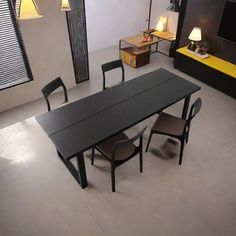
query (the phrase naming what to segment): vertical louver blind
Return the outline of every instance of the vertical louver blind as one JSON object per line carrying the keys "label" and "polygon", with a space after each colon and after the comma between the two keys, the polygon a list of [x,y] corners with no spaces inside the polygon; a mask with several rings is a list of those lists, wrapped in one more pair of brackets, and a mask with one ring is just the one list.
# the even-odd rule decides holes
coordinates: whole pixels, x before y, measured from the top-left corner
{"label": "vertical louver blind", "polygon": [[0,90],[4,89],[32,80],[32,76],[21,36],[21,35],[14,12],[13,6],[12,5],[11,0],[0,0]]}

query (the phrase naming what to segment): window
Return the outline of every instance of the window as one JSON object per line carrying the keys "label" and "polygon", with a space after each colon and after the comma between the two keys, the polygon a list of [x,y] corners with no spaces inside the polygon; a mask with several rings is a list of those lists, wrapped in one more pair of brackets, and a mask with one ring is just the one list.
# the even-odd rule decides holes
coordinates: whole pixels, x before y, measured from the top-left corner
{"label": "window", "polygon": [[28,61],[25,49],[24,48],[23,42],[18,24],[12,4],[11,0],[0,0],[0,90],[1,90],[17,85],[24,83],[33,79],[30,67]]}

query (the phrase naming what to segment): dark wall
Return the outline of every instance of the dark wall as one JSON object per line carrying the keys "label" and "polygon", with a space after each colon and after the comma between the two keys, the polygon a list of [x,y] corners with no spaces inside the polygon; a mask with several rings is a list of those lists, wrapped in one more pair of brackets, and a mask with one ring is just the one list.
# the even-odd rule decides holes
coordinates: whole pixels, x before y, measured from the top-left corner
{"label": "dark wall", "polygon": [[213,48],[211,53],[216,56],[232,63],[236,64],[236,43],[231,42],[221,38],[217,36],[217,34],[223,12],[225,3],[226,0],[188,0],[182,31],[180,39],[179,47],[184,46],[189,43],[188,37],[193,27],[197,26],[201,28],[202,32],[202,39],[209,41]]}
{"label": "dark wall", "polygon": [[89,79],[89,72],[88,53],[87,38],[86,23],[85,8],[85,4],[84,0],[70,0],[70,4],[72,9],[72,11],[70,11],[66,12],[67,21],[68,25],[68,31],[70,40],[72,56],[74,68],[76,83],[80,83],[81,82]]}

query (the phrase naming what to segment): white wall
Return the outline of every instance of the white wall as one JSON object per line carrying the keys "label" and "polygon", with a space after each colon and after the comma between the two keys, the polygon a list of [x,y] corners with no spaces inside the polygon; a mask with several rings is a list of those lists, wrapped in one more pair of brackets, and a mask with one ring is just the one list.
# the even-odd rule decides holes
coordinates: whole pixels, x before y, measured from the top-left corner
{"label": "white wall", "polygon": [[[141,33],[141,31],[147,28],[147,24],[146,19],[148,18],[149,6],[149,0],[85,0],[86,16],[87,25],[88,43],[89,51],[99,50],[104,48],[113,46],[118,45],[119,39],[129,36]],[[166,10],[169,5],[169,0],[153,0],[152,6],[151,23],[151,28],[155,28],[156,23],[161,15],[168,15],[168,30],[176,34],[177,23],[178,19],[178,13],[168,12]]]}
{"label": "white wall", "polygon": [[60,75],[68,88],[75,86],[75,81],[73,68],[66,21],[65,14],[59,10],[60,0],[54,0],[52,4],[50,0],[37,0],[38,6],[44,16],[43,18],[39,19],[23,21],[20,22],[21,28],[26,49],[34,78],[34,81],[23,84],[0,92],[0,111],[6,110],[42,97],[41,88],[50,81]]}
{"label": "white wall", "polygon": [[148,9],[149,5],[147,0],[89,0],[85,0],[86,16],[87,25],[88,43],[89,51],[99,50],[100,49],[116,45],[118,45],[119,39],[139,33],[148,26],[145,20],[148,16]]}
{"label": "white wall", "polygon": [[[68,88],[75,86],[74,74],[65,15],[65,14],[59,10],[60,0],[45,0],[37,0],[37,3],[44,17],[40,19],[30,20],[21,22],[21,28],[26,49],[34,78],[34,81],[17,86],[0,92],[0,111],[6,110],[34,100],[42,97],[40,89],[46,84],[57,76],[61,76]],[[147,28],[147,22],[149,6],[149,0],[85,0],[89,52],[112,46],[118,45],[119,39],[125,37],[141,33],[141,31]],[[168,30],[175,33],[177,24],[178,14],[167,12],[166,9],[169,4],[169,0],[153,0],[151,23],[151,27],[154,28],[158,20],[161,15],[168,15]]]}
{"label": "white wall", "polygon": [[178,17],[179,13],[173,12],[168,11],[166,10],[170,3],[170,1],[168,0],[153,0],[152,8],[151,27],[151,28],[155,28],[160,16],[167,16],[167,30],[171,32],[176,34],[177,29]]}

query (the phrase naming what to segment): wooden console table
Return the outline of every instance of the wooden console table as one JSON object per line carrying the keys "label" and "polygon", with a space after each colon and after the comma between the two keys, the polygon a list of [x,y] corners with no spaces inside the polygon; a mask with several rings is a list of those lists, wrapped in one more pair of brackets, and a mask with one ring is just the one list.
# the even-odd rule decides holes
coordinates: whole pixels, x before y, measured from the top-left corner
{"label": "wooden console table", "polygon": [[[154,39],[148,42],[142,42],[142,35],[135,35],[135,36],[124,38],[119,40],[119,55],[123,62],[135,68],[148,64],[149,64],[150,59],[151,45],[156,44],[161,40],[157,39]],[[129,47],[122,47],[122,43],[125,43],[129,45]]]}
{"label": "wooden console table", "polygon": [[[148,64],[149,64],[150,58],[150,53],[153,53],[158,52],[168,56],[173,57],[174,53],[174,47],[176,38],[175,34],[167,31],[159,32],[161,31],[155,31],[150,35],[154,36],[152,40],[148,42],[144,42],[142,41],[143,35],[137,35],[125,38],[119,40],[119,55],[123,62],[135,68]],[[158,44],[162,41],[166,41],[170,42],[170,45],[169,54],[167,54],[163,52],[158,50]],[[152,45],[156,45],[156,49],[153,51],[151,51],[151,47]],[[122,43],[125,43],[129,45],[129,47],[122,47]]]}
{"label": "wooden console table", "polygon": [[209,57],[204,59],[198,57],[186,51],[186,47],[182,47],[184,48],[177,49],[175,54],[174,63],[174,67],[180,70],[213,87],[231,96],[232,97],[236,98],[236,65],[231,63],[209,54]]}
{"label": "wooden console table", "polygon": [[134,36],[121,39],[120,40],[119,49],[121,49],[121,43],[124,42],[138,49],[145,47],[149,47],[154,44],[156,44],[161,40],[157,39],[153,39],[152,41],[147,42],[143,42],[142,40],[143,36],[141,35],[136,35]]}
{"label": "wooden console table", "polygon": [[173,57],[174,55],[174,47],[176,39],[176,35],[174,33],[166,31],[154,31],[154,32],[150,34],[153,35],[153,36],[158,38],[159,42],[162,41],[166,41],[170,42],[170,45],[169,54],[167,54],[163,52],[158,50],[158,42],[156,45],[156,52],[157,52],[161,53],[170,57]]}
{"label": "wooden console table", "polygon": [[[150,35],[154,36],[152,40],[148,42],[143,42],[142,40],[143,36],[142,34],[120,39],[119,44],[119,55],[123,62],[135,68],[148,64],[149,64],[150,58],[150,54],[153,53],[157,52],[161,53],[170,57],[174,56],[175,34],[167,31],[155,31]],[[158,44],[162,41],[166,41],[170,42],[170,47],[169,54],[167,54],[163,52],[158,50]],[[151,51],[151,46],[155,44],[157,48],[153,51]],[[122,47],[122,43],[125,43],[129,45],[129,47]]]}

